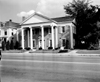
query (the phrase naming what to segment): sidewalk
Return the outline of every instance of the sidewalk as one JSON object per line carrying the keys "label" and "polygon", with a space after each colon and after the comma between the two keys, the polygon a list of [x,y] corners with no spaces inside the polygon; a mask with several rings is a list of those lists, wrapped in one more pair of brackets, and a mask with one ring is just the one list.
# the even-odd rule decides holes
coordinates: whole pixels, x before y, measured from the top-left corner
{"label": "sidewalk", "polygon": [[[30,51],[24,52],[27,53],[29,53],[35,55],[39,55],[52,56],[100,56],[100,54],[96,54],[92,53],[88,54],[90,53],[76,53],[80,51],[81,50],[70,50],[70,51],[63,53],[58,53],[58,50],[56,53],[56,50],[53,54],[53,52],[48,53],[42,52],[44,53],[37,53],[33,52],[35,53],[30,53]],[[26,55],[27,55],[28,54],[26,54]]]}
{"label": "sidewalk", "polygon": [[[38,55],[49,56],[99,56],[100,58],[100,54],[98,52],[97,54],[93,53],[84,53],[80,51],[82,50],[69,50],[68,52],[58,53],[58,51],[51,51],[53,50],[45,52],[43,50],[41,53],[41,50],[38,54],[35,50],[31,50],[27,51],[5,51],[7,52],[3,51],[2,54],[6,54],[6,55],[10,54],[15,55],[25,55],[26,56],[35,55],[40,56]],[[87,51],[88,51],[88,50],[87,49]],[[30,52],[31,52],[31,53],[30,54]],[[35,52],[36,52],[36,53],[35,54]],[[79,53],[80,52],[82,53]]]}
{"label": "sidewalk", "polygon": [[[100,53],[93,53],[92,51],[86,50],[85,53],[81,51],[84,51],[82,50],[74,50],[70,52],[69,51],[69,55],[78,56],[100,56]],[[86,53],[86,51],[87,51],[87,52]],[[95,52],[96,52],[96,51],[95,50]]]}

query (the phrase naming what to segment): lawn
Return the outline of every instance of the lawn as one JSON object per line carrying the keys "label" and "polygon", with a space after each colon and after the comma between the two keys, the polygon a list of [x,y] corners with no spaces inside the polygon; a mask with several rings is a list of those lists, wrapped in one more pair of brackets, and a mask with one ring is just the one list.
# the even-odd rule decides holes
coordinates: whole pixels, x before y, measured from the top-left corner
{"label": "lawn", "polygon": [[27,50],[7,50],[3,51],[0,52],[4,53],[22,53],[26,51]]}
{"label": "lawn", "polygon": [[100,54],[100,50],[79,50],[75,53],[84,54]]}

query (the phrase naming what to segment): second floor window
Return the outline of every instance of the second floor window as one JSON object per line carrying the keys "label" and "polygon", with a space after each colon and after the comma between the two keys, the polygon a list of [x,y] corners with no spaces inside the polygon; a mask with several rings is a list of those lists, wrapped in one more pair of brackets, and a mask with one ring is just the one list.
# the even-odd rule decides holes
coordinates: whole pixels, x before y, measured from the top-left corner
{"label": "second floor window", "polygon": [[65,27],[63,25],[62,27],[62,33],[66,32],[65,31]]}
{"label": "second floor window", "polygon": [[0,36],[1,34],[1,29],[0,31]]}
{"label": "second floor window", "polygon": [[12,34],[13,36],[13,31]]}
{"label": "second floor window", "polygon": [[33,35],[35,35],[35,30],[33,30]]}
{"label": "second floor window", "polygon": [[7,31],[5,31],[5,35],[7,35]]}
{"label": "second floor window", "polygon": [[51,29],[52,28],[48,29],[48,33],[51,33]]}

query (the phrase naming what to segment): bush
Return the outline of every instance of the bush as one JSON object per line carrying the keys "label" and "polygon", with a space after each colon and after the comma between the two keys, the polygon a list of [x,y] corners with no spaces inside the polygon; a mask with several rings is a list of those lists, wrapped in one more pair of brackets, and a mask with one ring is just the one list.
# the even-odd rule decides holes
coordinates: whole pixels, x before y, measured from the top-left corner
{"label": "bush", "polygon": [[27,50],[28,50],[32,49],[29,47],[24,48]]}
{"label": "bush", "polygon": [[6,49],[9,50],[10,48],[10,44],[8,40],[6,43]]}
{"label": "bush", "polygon": [[54,48],[52,47],[48,47],[49,50]]}
{"label": "bush", "polygon": [[59,50],[59,53],[64,53],[69,51],[66,49],[62,50]]}
{"label": "bush", "polygon": [[19,47],[18,50],[22,50],[22,47]]}
{"label": "bush", "polygon": [[42,50],[42,47],[40,47],[39,50]]}
{"label": "bush", "polygon": [[14,49],[18,49],[18,48],[20,45],[21,44],[17,41],[16,40],[14,47]]}
{"label": "bush", "polygon": [[13,40],[11,40],[10,47],[10,49],[14,49],[14,44]]}
{"label": "bush", "polygon": [[60,48],[55,48],[55,50],[58,50]]}
{"label": "bush", "polygon": [[90,50],[98,50],[99,48],[100,47],[96,44],[90,44],[89,48],[87,49]]}

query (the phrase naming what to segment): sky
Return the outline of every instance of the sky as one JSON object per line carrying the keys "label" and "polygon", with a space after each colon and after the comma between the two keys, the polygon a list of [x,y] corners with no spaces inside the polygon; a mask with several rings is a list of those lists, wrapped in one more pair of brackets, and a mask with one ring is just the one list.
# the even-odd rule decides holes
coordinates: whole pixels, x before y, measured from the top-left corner
{"label": "sky", "polygon": [[[37,12],[44,15],[45,16],[50,17],[48,18],[61,17],[66,15],[64,9],[64,5],[65,5],[72,1],[73,0],[0,0],[0,21],[2,22],[9,21],[7,20],[12,19],[12,21],[20,23],[22,20],[22,16],[28,16],[34,13],[35,12]],[[100,5],[100,0],[91,0],[93,2],[92,4],[96,5]]]}

